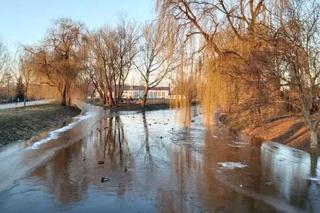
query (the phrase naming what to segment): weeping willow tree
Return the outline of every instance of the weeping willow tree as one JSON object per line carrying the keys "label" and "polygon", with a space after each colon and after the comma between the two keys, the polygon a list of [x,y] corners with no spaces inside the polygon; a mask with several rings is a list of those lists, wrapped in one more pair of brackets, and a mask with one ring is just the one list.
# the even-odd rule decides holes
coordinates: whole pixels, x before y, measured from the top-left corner
{"label": "weeping willow tree", "polygon": [[[213,114],[218,107],[229,114],[229,118],[233,119],[242,125],[246,124],[259,125],[268,119],[292,111],[284,111],[286,105],[293,106],[309,128],[311,147],[317,146],[320,119],[319,114],[320,104],[319,99],[320,83],[320,62],[319,57],[320,39],[320,3],[316,0],[282,0],[278,1],[272,0],[191,0],[157,0],[159,19],[167,25],[174,26],[170,33],[179,37],[179,42],[175,43],[175,47],[182,51],[188,50],[187,53],[181,53],[181,69],[177,79],[179,91],[183,97],[179,102],[188,102],[192,101],[191,95],[201,102],[202,107],[206,115],[206,123],[211,123]],[[201,67],[201,72],[193,72],[193,67]],[[202,55],[201,60],[194,60],[198,55]]]}
{"label": "weeping willow tree", "polygon": [[190,109],[192,102],[196,97],[196,86],[198,86],[194,83],[198,80],[197,79],[196,73],[194,73],[192,61],[185,60],[185,56],[183,51],[181,51],[181,54],[179,58],[180,62],[179,66],[178,66],[176,75],[174,77],[175,80],[173,85],[174,89],[172,92],[173,93],[173,97],[171,100],[171,105],[174,107],[178,107],[181,109],[179,114],[179,118],[185,126],[189,126],[191,122],[191,114]]}
{"label": "weeping willow tree", "polygon": [[183,97],[178,101],[180,106],[188,107],[193,99],[200,101],[205,116],[205,123],[210,125],[213,121],[213,115],[217,109],[239,116],[238,112],[250,116],[252,124],[263,119],[266,107],[271,102],[268,98],[277,96],[270,92],[270,87],[275,88],[274,93],[279,93],[279,87],[273,85],[277,83],[269,74],[273,69],[270,65],[272,61],[273,50],[268,39],[272,36],[266,24],[270,19],[266,5],[274,5],[273,2],[261,0],[225,1],[220,0],[212,1],[203,0],[199,1],[177,0],[173,1],[165,0],[157,0],[157,8],[160,21],[169,26],[173,26],[173,30],[166,32],[179,37],[178,42],[175,43],[175,48],[184,53],[179,52],[181,65],[177,79],[176,91]]}

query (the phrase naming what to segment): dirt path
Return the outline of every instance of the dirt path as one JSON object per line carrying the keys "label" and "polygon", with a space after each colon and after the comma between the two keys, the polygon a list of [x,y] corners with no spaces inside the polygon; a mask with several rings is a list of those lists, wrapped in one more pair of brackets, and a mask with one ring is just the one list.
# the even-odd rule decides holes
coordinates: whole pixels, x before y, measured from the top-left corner
{"label": "dirt path", "polygon": [[[24,106],[24,102],[20,102],[18,103],[2,104],[0,104],[0,110],[3,109],[17,108],[22,107]],[[40,105],[47,104],[53,101],[54,100],[42,100],[38,101],[28,101],[26,105],[29,106]]]}

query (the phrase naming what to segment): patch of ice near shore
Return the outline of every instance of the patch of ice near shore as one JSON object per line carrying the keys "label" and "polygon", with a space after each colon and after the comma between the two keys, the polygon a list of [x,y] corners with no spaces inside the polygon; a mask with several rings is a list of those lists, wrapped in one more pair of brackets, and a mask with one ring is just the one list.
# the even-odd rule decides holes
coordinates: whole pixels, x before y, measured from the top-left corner
{"label": "patch of ice near shore", "polygon": [[231,169],[240,168],[244,168],[248,166],[244,164],[243,164],[240,162],[218,162],[217,164],[223,168],[224,169]]}
{"label": "patch of ice near shore", "polygon": [[235,148],[242,148],[243,146],[242,145],[228,144],[228,146]]}
{"label": "patch of ice near shore", "polygon": [[312,181],[320,183],[320,178],[314,177],[309,177],[311,178],[307,178],[311,181]]}
{"label": "patch of ice near shore", "polygon": [[64,127],[61,128],[53,131],[49,133],[47,137],[38,141],[31,145],[33,146],[30,147],[26,149],[39,149],[39,148],[41,145],[46,143],[52,140],[54,140],[58,138],[60,133],[66,132],[67,131],[71,129],[76,125],[83,120],[87,119],[94,115],[96,113],[92,112],[89,112],[85,114],[75,117],[73,122]]}
{"label": "patch of ice near shore", "polygon": [[240,141],[232,141],[233,144],[240,145],[248,145],[249,143],[250,142]]}

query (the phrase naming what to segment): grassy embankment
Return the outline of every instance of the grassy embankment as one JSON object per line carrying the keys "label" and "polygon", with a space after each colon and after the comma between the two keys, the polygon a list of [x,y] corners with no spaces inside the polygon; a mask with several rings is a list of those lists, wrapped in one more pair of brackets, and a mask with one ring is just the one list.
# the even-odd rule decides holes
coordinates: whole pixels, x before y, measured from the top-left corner
{"label": "grassy embankment", "polygon": [[295,116],[288,116],[269,121],[258,127],[249,127],[242,131],[251,137],[251,143],[258,145],[264,142],[268,141],[272,141],[277,142],[293,147],[304,150],[310,152],[310,136],[308,128],[303,119],[303,118]]}
{"label": "grassy embankment", "polygon": [[37,135],[42,132],[57,128],[65,125],[70,122],[72,118],[80,113],[80,110],[74,107],[67,107],[56,104],[46,104],[48,105],[30,106],[25,108],[21,108],[9,109],[0,110],[0,146],[16,141],[21,140],[27,140]]}

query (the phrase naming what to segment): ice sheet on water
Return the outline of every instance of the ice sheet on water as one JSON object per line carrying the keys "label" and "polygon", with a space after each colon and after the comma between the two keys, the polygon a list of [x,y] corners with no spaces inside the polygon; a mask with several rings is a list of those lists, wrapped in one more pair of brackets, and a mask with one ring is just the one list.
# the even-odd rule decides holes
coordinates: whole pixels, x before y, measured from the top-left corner
{"label": "ice sheet on water", "polygon": [[66,131],[71,129],[76,125],[83,120],[87,119],[94,115],[96,113],[92,112],[89,112],[83,115],[80,115],[74,118],[74,121],[66,126],[63,127],[55,130],[49,133],[47,137],[36,142],[30,147],[27,149],[39,149],[39,148],[41,145],[46,143],[52,140],[57,139],[60,133],[66,132]]}
{"label": "ice sheet on water", "polygon": [[218,162],[217,164],[223,168],[224,169],[231,169],[240,168],[244,168],[248,166],[244,164],[243,164],[240,162]]}

